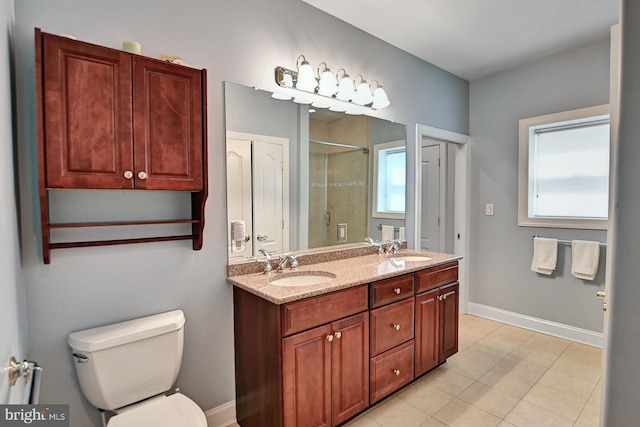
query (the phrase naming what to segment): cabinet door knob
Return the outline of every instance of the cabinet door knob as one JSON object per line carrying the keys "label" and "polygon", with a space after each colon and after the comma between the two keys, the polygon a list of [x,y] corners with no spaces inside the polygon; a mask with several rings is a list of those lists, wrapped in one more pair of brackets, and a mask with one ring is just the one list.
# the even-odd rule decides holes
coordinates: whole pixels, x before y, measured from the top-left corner
{"label": "cabinet door knob", "polygon": [[123,173],[125,174],[123,174],[126,179],[131,179],[133,176],[133,172],[129,170],[128,170]]}
{"label": "cabinet door knob", "polygon": [[396,330],[400,330],[401,328],[400,324],[393,324],[392,327]]}
{"label": "cabinet door knob", "polygon": [[401,370],[395,369],[394,368],[393,373],[397,376],[399,376],[401,372],[399,371]]}
{"label": "cabinet door knob", "polygon": [[332,342],[334,338],[334,336],[332,335],[327,335],[326,337],[327,341]]}
{"label": "cabinet door knob", "polygon": [[341,337],[341,333],[342,332],[338,331],[334,333],[334,335],[336,339],[340,339]]}
{"label": "cabinet door knob", "polygon": [[401,293],[401,289],[399,288],[395,288],[394,290],[394,294],[395,293],[399,295]]}
{"label": "cabinet door knob", "polygon": [[139,179],[143,180],[147,178],[147,176],[146,172],[142,171],[140,171],[137,176],[138,176]]}

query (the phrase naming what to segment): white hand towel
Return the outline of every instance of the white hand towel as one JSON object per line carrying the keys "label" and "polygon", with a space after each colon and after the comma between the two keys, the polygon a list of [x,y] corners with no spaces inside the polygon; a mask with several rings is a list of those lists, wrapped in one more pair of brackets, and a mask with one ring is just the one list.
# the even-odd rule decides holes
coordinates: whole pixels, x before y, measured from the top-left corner
{"label": "white hand towel", "polygon": [[401,240],[405,240],[406,239],[405,228],[406,227],[399,227],[399,237],[397,237]]}
{"label": "white hand towel", "polygon": [[535,272],[548,275],[552,274],[556,267],[557,261],[557,247],[558,243],[557,239],[542,238],[536,237],[534,240],[533,260],[532,258],[531,270]]}
{"label": "white hand towel", "polygon": [[574,240],[572,243],[572,265],[571,272],[574,277],[586,280],[594,280],[595,276],[597,273],[600,255],[600,246],[599,242]]}
{"label": "white hand towel", "polygon": [[381,236],[381,240],[385,241],[386,240],[393,240],[394,238],[394,227],[389,225],[383,225],[382,228]]}

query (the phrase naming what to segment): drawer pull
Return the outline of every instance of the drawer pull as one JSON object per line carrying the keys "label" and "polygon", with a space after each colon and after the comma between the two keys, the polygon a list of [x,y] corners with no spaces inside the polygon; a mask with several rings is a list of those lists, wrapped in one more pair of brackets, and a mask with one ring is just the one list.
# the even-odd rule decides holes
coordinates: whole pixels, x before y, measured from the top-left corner
{"label": "drawer pull", "polygon": [[341,333],[342,332],[338,331],[334,333],[334,335],[336,339],[340,339],[341,337]]}
{"label": "drawer pull", "polygon": [[392,327],[397,331],[401,329],[401,328],[400,324],[393,324]]}
{"label": "drawer pull", "polygon": [[397,376],[399,376],[401,372],[399,371],[401,370],[395,369],[394,368],[393,373]]}
{"label": "drawer pull", "polygon": [[401,289],[399,288],[395,288],[394,291],[395,294],[399,295],[401,293]]}
{"label": "drawer pull", "polygon": [[326,338],[328,342],[332,342],[334,338],[334,336],[332,335],[327,335]]}

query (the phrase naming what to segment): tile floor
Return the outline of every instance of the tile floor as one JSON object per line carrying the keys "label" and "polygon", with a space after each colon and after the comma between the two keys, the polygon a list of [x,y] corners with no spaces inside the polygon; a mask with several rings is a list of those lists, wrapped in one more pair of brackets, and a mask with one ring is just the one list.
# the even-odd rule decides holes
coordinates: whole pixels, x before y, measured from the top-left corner
{"label": "tile floor", "polygon": [[469,315],[461,315],[460,320],[459,351],[444,364],[407,387],[397,392],[348,423],[344,427],[466,427],[559,427],[568,426],[582,427],[599,426],[601,354],[600,349],[549,336]]}

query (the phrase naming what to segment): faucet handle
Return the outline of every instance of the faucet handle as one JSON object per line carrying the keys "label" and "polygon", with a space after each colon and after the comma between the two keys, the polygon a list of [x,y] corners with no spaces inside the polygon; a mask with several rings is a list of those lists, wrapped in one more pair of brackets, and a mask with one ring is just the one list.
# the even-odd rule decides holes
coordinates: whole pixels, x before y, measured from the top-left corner
{"label": "faucet handle", "polygon": [[290,254],[292,255],[288,255],[288,257],[290,261],[290,265],[291,269],[297,269],[295,268],[299,267],[299,262],[296,255]]}

